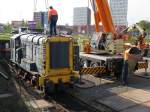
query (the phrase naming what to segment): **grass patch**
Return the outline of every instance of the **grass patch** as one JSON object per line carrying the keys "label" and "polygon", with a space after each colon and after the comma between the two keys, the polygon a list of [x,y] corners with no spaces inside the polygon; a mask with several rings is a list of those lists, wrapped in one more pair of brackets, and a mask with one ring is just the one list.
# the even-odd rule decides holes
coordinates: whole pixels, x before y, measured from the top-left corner
{"label": "grass patch", "polygon": [[13,34],[5,33],[0,33],[0,40],[10,40],[10,38],[12,35]]}

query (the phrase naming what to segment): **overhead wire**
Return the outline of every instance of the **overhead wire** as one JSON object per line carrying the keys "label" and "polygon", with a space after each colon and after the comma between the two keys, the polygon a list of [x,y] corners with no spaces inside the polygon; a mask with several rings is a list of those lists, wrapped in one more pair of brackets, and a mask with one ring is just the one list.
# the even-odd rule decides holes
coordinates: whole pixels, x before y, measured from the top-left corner
{"label": "overhead wire", "polygon": [[47,12],[48,9],[48,0],[45,0],[45,6]]}
{"label": "overhead wire", "polygon": [[37,0],[34,0],[34,13],[37,9]]}

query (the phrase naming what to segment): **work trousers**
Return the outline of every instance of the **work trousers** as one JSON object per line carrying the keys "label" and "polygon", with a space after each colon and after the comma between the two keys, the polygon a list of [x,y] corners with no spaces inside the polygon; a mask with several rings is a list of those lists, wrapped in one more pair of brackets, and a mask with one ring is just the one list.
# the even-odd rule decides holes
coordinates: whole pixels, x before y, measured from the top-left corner
{"label": "work trousers", "polygon": [[51,18],[50,27],[50,35],[52,36],[53,35],[57,35],[56,29],[57,19],[58,21],[58,16],[57,15],[53,15]]}
{"label": "work trousers", "polygon": [[125,60],[123,65],[122,76],[122,80],[123,84],[127,85],[128,83],[128,62],[129,61]]}

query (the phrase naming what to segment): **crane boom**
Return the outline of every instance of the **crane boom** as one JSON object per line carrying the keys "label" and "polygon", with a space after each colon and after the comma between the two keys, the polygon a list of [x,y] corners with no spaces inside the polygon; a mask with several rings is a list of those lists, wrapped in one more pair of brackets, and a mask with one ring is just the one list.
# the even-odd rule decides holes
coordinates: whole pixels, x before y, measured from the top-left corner
{"label": "crane boom", "polygon": [[115,28],[112,18],[109,7],[108,2],[107,0],[91,0],[92,5],[94,13],[95,23],[96,28],[96,32],[99,32],[100,30],[99,24],[102,23],[104,32],[106,33],[111,32],[112,34],[116,34]]}

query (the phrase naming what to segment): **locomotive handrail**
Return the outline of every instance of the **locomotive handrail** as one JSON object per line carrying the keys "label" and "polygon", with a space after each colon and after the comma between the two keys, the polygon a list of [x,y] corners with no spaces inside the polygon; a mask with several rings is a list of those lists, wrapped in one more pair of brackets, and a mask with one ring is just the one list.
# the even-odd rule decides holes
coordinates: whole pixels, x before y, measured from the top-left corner
{"label": "locomotive handrail", "polygon": [[0,77],[1,75],[4,79],[8,80],[8,76],[1,72],[0,73]]}

